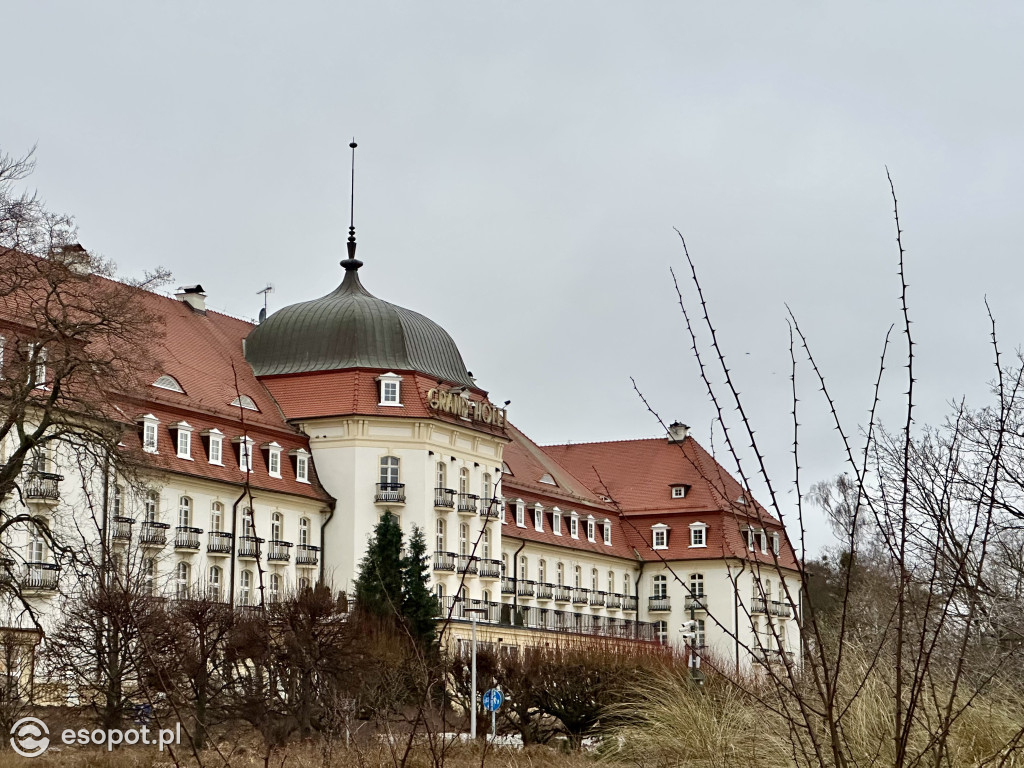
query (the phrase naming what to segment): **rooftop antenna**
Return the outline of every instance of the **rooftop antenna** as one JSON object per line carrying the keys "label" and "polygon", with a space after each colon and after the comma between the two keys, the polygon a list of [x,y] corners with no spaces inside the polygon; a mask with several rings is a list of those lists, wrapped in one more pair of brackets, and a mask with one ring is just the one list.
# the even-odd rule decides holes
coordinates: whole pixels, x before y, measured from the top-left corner
{"label": "rooftop antenna", "polygon": [[340,263],[348,271],[358,270],[362,266],[362,262],[355,258],[356,248],[356,240],[354,222],[354,196],[355,150],[358,146],[353,136],[353,141],[349,145],[352,151],[351,164],[350,214],[350,224],[347,245],[348,258]]}
{"label": "rooftop antenna", "polygon": [[265,322],[267,315],[267,300],[268,294],[274,292],[274,287],[271,283],[267,283],[266,287],[260,291],[257,292],[257,295],[263,294],[264,300],[264,305],[259,314],[259,323]]}

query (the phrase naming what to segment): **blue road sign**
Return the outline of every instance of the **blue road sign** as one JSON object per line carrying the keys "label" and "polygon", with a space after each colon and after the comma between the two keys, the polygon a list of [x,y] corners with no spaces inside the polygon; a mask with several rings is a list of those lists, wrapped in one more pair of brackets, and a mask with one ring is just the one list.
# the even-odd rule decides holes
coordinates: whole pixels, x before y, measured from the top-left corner
{"label": "blue road sign", "polygon": [[494,712],[500,708],[504,700],[502,692],[496,689],[489,689],[483,694],[482,701],[483,706],[486,711]]}

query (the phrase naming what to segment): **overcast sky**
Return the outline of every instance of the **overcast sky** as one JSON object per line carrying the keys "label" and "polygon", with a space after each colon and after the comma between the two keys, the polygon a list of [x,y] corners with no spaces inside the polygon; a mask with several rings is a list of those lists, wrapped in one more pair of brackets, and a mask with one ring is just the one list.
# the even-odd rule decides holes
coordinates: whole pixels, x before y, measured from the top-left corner
{"label": "overcast sky", "polygon": [[[251,319],[262,304],[257,292],[271,282],[270,310],[324,294],[340,281],[348,214],[348,141],[358,139],[356,213],[363,282],[375,295],[426,314],[450,331],[480,383],[538,443],[653,437],[661,431],[631,389],[631,375],[666,420],[682,419],[707,446],[713,412],[696,367],[668,273],[684,266],[675,226],[683,232],[701,275],[714,321],[785,505],[793,503],[787,302],[810,338],[850,430],[865,420],[884,333],[899,317],[896,237],[885,167],[891,170],[900,200],[918,348],[920,421],[940,422],[953,397],[982,402],[993,373],[984,298],[993,305],[1006,352],[1016,349],[1024,333],[1019,231],[1024,190],[1023,7],[1020,3],[742,3],[645,2],[113,3],[11,3],[4,12],[7,71],[0,148],[17,154],[38,143],[35,185],[52,208],[78,217],[83,245],[115,260],[127,275],[164,264],[180,283],[202,283],[214,308]],[[819,398],[806,386],[803,486],[842,470],[840,449]],[[894,358],[885,413],[896,428],[903,382]],[[828,539],[820,521],[811,526],[812,549]]]}

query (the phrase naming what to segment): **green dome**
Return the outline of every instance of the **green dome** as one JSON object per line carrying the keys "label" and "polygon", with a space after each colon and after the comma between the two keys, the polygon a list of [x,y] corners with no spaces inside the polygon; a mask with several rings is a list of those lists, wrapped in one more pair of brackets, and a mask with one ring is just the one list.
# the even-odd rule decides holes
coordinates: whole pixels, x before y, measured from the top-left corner
{"label": "green dome", "polygon": [[257,376],[261,376],[354,368],[368,368],[417,371],[448,382],[473,386],[460,353],[452,338],[437,324],[420,314],[376,298],[365,289],[357,274],[360,262],[351,258],[342,262],[346,269],[345,279],[337,289],[321,298],[288,306],[274,313],[250,332],[245,344],[245,356]]}

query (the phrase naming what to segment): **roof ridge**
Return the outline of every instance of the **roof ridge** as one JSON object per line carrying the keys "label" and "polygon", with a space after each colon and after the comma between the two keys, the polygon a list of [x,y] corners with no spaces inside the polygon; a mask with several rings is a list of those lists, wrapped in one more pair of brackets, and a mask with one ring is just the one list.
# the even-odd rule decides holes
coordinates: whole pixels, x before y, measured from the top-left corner
{"label": "roof ridge", "polygon": [[654,436],[656,437],[636,438],[630,438],[619,440],[591,441],[575,442],[566,443],[536,444],[542,448],[550,448],[569,447],[593,445],[606,445],[622,443],[630,443],[665,440],[666,438]]}

